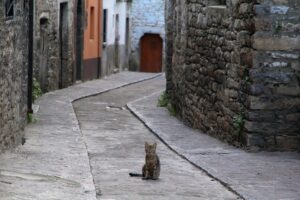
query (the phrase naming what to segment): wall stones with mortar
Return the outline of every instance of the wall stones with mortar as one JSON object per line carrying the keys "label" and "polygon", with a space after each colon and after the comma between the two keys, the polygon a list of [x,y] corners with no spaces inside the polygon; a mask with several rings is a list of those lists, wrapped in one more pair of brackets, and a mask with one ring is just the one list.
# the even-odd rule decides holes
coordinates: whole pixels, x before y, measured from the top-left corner
{"label": "wall stones with mortar", "polygon": [[140,62],[140,53],[139,55],[140,47],[140,40],[142,36],[146,33],[159,34],[164,42],[165,38],[165,26],[164,15],[165,9],[164,11],[165,4],[164,0],[132,0],[131,16],[130,21],[131,19],[131,49],[129,57],[129,69],[134,70],[138,70]]}
{"label": "wall stones with mortar", "polygon": [[169,9],[167,13],[167,36],[173,35],[172,39],[168,39],[166,44],[167,70],[167,91],[171,96],[172,100],[180,115],[186,123],[205,132],[229,143],[239,146],[258,147],[271,150],[296,150],[299,146],[299,80],[298,76],[299,68],[299,37],[298,27],[300,13],[298,1],[258,1],[258,3],[248,0],[228,0],[226,6],[220,2],[188,0],[184,1],[169,1]]}
{"label": "wall stones with mortar", "polygon": [[15,146],[21,143],[23,135],[23,130],[26,124],[27,110],[27,77],[28,61],[28,42],[27,38],[28,30],[28,6],[27,1],[15,1],[14,10],[14,18],[6,18],[5,14],[4,1],[0,0],[0,79],[0,152],[7,149]]}
{"label": "wall stones with mortar", "polygon": [[41,85],[44,92],[54,90],[59,88],[60,72],[61,68],[60,53],[60,37],[59,33],[60,29],[60,3],[68,3],[68,42],[67,40],[68,45],[66,54],[68,58],[67,62],[68,64],[63,66],[63,83],[62,87],[66,87],[72,85],[75,80],[74,64],[75,58],[74,18],[75,10],[76,12],[75,0],[37,0],[35,3],[35,13],[34,20],[35,18],[34,39],[34,75]]}
{"label": "wall stones with mortar", "polygon": [[300,2],[295,0],[281,1],[262,0],[254,7],[255,17],[255,27],[256,31],[253,37],[253,50],[252,54],[253,60],[253,64],[249,71],[249,78],[251,82],[248,99],[249,105],[249,111],[246,116],[245,129],[248,134],[248,143],[253,144],[259,142],[261,146],[273,149],[296,149],[300,147],[299,143],[300,135],[300,44]]}

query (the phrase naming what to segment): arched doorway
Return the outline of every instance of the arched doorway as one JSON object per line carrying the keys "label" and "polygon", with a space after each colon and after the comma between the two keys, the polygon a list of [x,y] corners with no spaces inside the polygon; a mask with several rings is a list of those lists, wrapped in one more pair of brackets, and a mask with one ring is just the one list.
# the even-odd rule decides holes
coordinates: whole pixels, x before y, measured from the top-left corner
{"label": "arched doorway", "polygon": [[140,55],[140,71],[143,72],[161,72],[162,70],[162,57],[163,41],[159,34],[146,34],[141,38],[140,45],[140,50],[141,48]]}
{"label": "arched doorway", "polygon": [[83,13],[84,15],[83,6],[83,1],[81,0],[77,0],[77,5],[76,24],[76,36],[75,34],[76,42],[76,80],[81,80],[82,78],[82,74],[83,56],[83,37],[84,33],[83,26]]}

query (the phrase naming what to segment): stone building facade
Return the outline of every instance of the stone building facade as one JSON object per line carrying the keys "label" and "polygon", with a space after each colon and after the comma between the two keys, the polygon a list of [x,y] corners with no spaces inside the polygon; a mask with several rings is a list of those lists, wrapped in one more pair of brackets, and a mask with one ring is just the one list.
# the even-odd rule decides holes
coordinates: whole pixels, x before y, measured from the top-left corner
{"label": "stone building facade", "polygon": [[131,30],[130,34],[131,40],[129,56],[129,68],[132,70],[139,70],[140,66],[140,42],[142,37],[146,34],[156,34],[160,36],[163,41],[165,40],[165,24],[164,19],[165,11],[164,9],[165,5],[164,0],[132,0],[131,16],[131,25],[130,30]]}
{"label": "stone building facade", "polygon": [[27,80],[28,58],[28,1],[10,1],[0,0],[0,77],[0,152],[21,143],[23,135],[23,130],[26,124],[27,110]]}
{"label": "stone building facade", "polygon": [[75,42],[74,15],[76,7],[74,3],[78,2],[74,0],[35,0],[34,29],[34,76],[39,82],[41,87],[44,92],[66,87],[73,84],[75,81],[75,72],[74,68],[75,62]]}
{"label": "stone building facade", "polygon": [[239,146],[252,148],[257,147],[267,150],[297,150],[300,146],[300,47],[300,35],[299,31],[300,23],[300,2],[295,0],[278,1],[266,0],[255,1],[245,0],[210,1],[206,0],[166,0],[166,31],[167,39],[166,50],[167,92],[179,114],[186,123],[224,141]]}

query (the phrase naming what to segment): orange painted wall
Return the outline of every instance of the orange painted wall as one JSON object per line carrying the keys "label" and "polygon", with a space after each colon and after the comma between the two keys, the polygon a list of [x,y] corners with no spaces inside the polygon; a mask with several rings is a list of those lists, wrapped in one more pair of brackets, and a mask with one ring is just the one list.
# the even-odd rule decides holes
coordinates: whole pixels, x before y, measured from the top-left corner
{"label": "orange painted wall", "polygon": [[102,32],[102,0],[86,0],[85,6],[86,24],[84,32],[84,50],[83,54],[84,60],[97,58],[101,58],[102,52],[102,36],[101,38]]}

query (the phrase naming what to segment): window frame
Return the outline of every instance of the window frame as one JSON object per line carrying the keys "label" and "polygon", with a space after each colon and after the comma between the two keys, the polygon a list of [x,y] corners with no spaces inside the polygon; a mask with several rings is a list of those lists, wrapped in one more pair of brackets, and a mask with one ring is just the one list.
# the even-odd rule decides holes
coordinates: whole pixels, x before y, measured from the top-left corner
{"label": "window frame", "polygon": [[15,10],[15,0],[6,0],[4,1],[5,13],[5,18],[8,19],[12,19],[14,18]]}
{"label": "window frame", "polygon": [[210,0],[208,2],[208,6],[227,6],[227,0],[212,0],[214,1]]}

